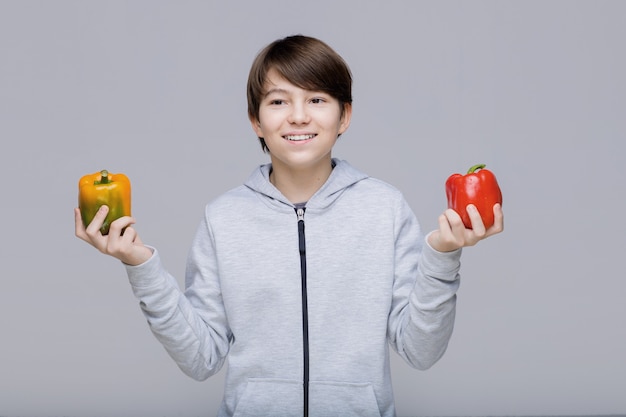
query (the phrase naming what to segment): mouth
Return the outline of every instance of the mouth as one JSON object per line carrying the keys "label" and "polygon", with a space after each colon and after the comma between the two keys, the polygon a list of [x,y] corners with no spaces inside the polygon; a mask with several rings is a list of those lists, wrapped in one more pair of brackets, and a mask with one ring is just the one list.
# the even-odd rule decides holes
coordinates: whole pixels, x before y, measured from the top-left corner
{"label": "mouth", "polygon": [[304,141],[312,139],[318,135],[314,134],[300,134],[298,135],[286,135],[282,137],[285,139],[294,142]]}

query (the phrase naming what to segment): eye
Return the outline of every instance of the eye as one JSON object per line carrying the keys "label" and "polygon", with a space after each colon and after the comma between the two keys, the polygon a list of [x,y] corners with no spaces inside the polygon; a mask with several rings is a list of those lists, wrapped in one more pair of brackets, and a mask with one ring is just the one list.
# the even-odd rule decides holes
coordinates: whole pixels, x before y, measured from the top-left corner
{"label": "eye", "polygon": [[320,97],[316,97],[312,99],[311,98],[311,103],[314,104],[321,104],[327,101],[324,98]]}
{"label": "eye", "polygon": [[284,100],[280,99],[273,99],[269,101],[270,106],[271,105],[281,105],[285,103]]}

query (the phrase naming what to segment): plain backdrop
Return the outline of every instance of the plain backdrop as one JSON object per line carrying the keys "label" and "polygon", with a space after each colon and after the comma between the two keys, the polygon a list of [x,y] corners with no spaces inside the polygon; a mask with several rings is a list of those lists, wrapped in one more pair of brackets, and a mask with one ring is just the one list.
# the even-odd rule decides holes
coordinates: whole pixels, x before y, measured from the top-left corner
{"label": "plain backdrop", "polygon": [[247,72],[256,52],[274,39],[298,33],[320,37],[347,59],[354,76],[354,114],[351,128],[339,141],[333,154],[401,189],[427,231],[436,227],[436,218],[446,207],[444,183],[448,176],[482,162],[496,174],[504,193],[505,232],[464,251],[456,327],[447,354],[429,371],[416,371],[394,356],[392,367],[399,416],[603,414],[626,413],[626,281],[623,270],[626,229],[624,156],[626,135],[626,1],[317,1],[0,0],[0,180],[0,416],[46,416],[215,416],[221,397],[224,371],[202,383],[184,376],[152,335],[131,292],[122,266],[74,237],[73,210],[77,203],[77,182],[81,175],[105,169],[128,174],[133,184],[133,211],[142,240],[159,248],[166,266],[183,283],[186,254],[207,201],[242,182],[257,165],[267,162],[247,121],[245,91]]}

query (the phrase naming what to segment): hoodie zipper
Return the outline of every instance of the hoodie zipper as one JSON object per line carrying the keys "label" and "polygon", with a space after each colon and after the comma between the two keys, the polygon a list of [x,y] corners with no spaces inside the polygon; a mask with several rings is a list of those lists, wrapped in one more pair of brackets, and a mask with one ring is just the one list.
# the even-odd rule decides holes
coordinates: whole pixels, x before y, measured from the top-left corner
{"label": "hoodie zipper", "polygon": [[296,208],[296,212],[298,221],[299,251],[300,255],[301,275],[301,289],[302,311],[303,350],[303,395],[304,400],[303,409],[304,417],[308,417],[309,401],[309,346],[308,323],[308,311],[307,288],[306,254],[305,235],[305,228],[304,219],[305,207],[300,208]]}

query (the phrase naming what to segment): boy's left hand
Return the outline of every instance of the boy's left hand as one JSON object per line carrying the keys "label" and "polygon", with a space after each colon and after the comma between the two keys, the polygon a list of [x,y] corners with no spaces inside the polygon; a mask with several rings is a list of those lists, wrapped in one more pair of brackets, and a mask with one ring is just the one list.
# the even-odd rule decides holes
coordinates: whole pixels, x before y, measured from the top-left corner
{"label": "boy's left hand", "polygon": [[440,252],[449,252],[463,247],[472,246],[484,239],[495,234],[502,232],[504,228],[502,208],[500,204],[495,204],[493,208],[494,218],[494,224],[486,230],[478,210],[471,204],[467,206],[467,211],[472,223],[471,229],[465,227],[461,218],[455,210],[448,209],[440,215],[438,221],[440,227],[428,236],[428,243],[434,249]]}

